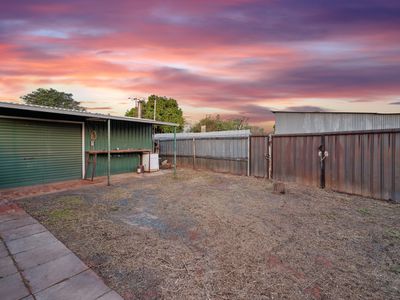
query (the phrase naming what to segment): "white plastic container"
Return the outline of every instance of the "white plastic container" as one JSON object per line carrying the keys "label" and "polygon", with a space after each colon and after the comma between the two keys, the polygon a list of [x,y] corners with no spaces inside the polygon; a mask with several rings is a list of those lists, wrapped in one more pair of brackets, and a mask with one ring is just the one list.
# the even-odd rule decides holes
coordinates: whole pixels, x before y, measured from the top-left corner
{"label": "white plastic container", "polygon": [[[159,157],[158,153],[151,153],[150,156],[150,172],[154,172],[159,171]],[[144,155],[143,153],[143,160],[142,162],[144,166],[144,171],[147,172],[149,171],[149,153],[145,153]]]}

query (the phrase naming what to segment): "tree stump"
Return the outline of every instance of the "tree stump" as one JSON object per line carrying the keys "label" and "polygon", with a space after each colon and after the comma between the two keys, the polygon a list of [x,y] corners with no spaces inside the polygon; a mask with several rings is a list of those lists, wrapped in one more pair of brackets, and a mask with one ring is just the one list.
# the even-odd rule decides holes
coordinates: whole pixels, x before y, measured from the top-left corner
{"label": "tree stump", "polygon": [[285,184],[282,182],[274,182],[273,187],[273,192],[277,194],[285,194],[286,192],[285,188]]}

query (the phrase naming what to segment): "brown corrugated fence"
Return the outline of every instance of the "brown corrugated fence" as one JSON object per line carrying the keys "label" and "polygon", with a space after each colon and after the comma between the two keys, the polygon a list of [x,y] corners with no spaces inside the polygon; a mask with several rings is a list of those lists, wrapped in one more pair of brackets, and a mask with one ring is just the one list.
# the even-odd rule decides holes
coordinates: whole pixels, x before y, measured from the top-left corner
{"label": "brown corrugated fence", "polygon": [[[321,186],[322,181],[326,188],[341,192],[400,202],[400,129],[390,130],[292,135],[272,135],[272,179],[295,182],[306,185]],[[189,139],[177,139],[177,167],[187,167],[241,175],[248,175],[269,178],[270,159],[269,136],[253,136],[249,137],[236,137]],[[160,157],[172,161],[173,151],[173,140],[160,140]],[[324,161],[325,179],[321,181],[321,161],[318,155],[319,147],[323,144],[328,154]]]}
{"label": "brown corrugated fence", "polygon": [[312,135],[273,135],[273,179],[285,181],[291,181],[319,187],[321,179],[320,157],[318,156],[319,146],[324,143],[328,156],[325,160],[325,187],[336,191],[382,199],[400,202],[400,130],[388,130],[384,131],[353,132]]}

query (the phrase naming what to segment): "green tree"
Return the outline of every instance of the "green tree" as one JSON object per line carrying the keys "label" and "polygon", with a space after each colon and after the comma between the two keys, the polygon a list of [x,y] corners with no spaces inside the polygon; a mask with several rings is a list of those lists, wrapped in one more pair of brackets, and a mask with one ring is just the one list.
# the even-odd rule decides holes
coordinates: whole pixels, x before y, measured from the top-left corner
{"label": "green tree", "polygon": [[72,94],[68,93],[60,92],[52,88],[48,89],[39,88],[39,89],[21,97],[21,98],[25,103],[30,104],[46,106],[62,108],[68,109],[72,109],[84,111],[86,110],[84,107],[80,106],[80,102],[74,100]]}
{"label": "green tree", "polygon": [[[177,132],[182,132],[185,122],[183,115],[183,113],[176,100],[172,98],[163,97],[155,95],[148,96],[148,101],[142,104],[142,117],[148,119],[153,119],[154,115],[154,102],[156,101],[156,121],[170,122],[180,124],[177,128]],[[155,128],[155,133],[169,133],[173,132],[173,128],[169,126],[160,126],[156,125]],[[137,117],[137,108],[132,108],[125,113],[125,116]]]}
{"label": "green tree", "polygon": [[260,134],[264,133],[264,129],[256,126],[252,126],[248,124],[248,119],[246,118],[222,119],[220,115],[212,116],[213,115],[208,115],[191,127],[191,132],[201,132],[201,127],[205,125],[207,132],[215,131],[236,130],[250,129],[252,133]]}

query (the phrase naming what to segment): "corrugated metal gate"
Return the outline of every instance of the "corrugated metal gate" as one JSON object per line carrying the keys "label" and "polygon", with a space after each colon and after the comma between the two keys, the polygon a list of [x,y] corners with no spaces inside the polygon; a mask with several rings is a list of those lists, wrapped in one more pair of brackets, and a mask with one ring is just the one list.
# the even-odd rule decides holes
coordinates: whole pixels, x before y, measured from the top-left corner
{"label": "corrugated metal gate", "polygon": [[302,184],[319,186],[320,180],[320,169],[318,153],[318,148],[321,143],[321,136],[272,136],[272,177],[278,180],[296,182]]}
{"label": "corrugated metal gate", "polygon": [[325,144],[325,149],[329,155],[325,160],[325,186],[336,191],[382,199],[400,202],[400,130],[388,130],[384,131],[373,131],[337,133],[312,135],[273,135],[273,179],[296,182],[316,186],[321,186],[321,166],[318,154],[320,145]]}
{"label": "corrugated metal gate", "polygon": [[77,179],[82,178],[82,124],[38,121],[19,119],[0,118],[0,188],[12,187],[52,182],[71,179]]}
{"label": "corrugated metal gate", "polygon": [[250,176],[269,178],[269,165],[270,161],[269,152],[269,136],[262,135],[264,136],[250,136]]}

